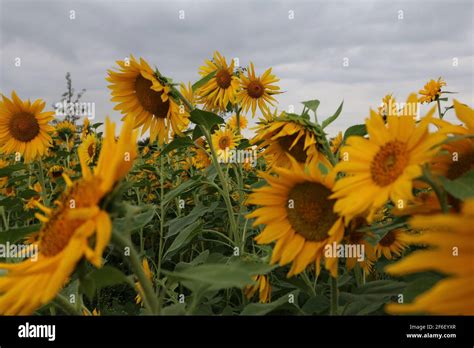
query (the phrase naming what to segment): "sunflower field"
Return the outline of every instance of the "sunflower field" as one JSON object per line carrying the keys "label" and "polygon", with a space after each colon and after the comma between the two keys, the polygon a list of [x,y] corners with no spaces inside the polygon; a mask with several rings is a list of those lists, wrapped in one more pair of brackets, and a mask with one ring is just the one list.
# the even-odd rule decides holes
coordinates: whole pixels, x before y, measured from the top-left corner
{"label": "sunflower field", "polygon": [[[329,116],[318,115],[319,100],[304,101],[301,114],[278,110],[279,80],[270,69],[261,70],[252,63],[242,67],[217,52],[199,68],[200,79],[193,83],[177,83],[144,60],[133,56],[117,62],[106,74],[112,102],[122,122],[61,118],[41,100],[21,99],[14,90],[2,95],[0,106],[0,314],[7,315],[365,315],[423,314],[474,315],[474,109],[450,96],[444,79],[431,80],[417,93],[408,90],[406,102],[399,103],[389,94],[380,103],[373,100],[370,115],[360,115],[360,122],[337,134],[327,134],[327,126],[345,113],[343,103]],[[429,112],[420,115],[420,104],[428,104]]]}

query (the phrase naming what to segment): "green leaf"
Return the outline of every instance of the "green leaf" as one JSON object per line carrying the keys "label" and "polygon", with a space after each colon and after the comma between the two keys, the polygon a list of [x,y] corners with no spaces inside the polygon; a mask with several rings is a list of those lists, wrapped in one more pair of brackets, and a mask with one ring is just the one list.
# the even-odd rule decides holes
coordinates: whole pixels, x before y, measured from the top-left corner
{"label": "green leaf", "polygon": [[167,145],[160,154],[160,156],[168,153],[176,149],[182,148],[185,147],[194,146],[194,143],[191,138],[190,138],[186,136],[182,136],[184,137],[179,137],[175,138],[168,144]]}
{"label": "green leaf", "polygon": [[39,230],[40,228],[40,224],[34,224],[36,225],[24,226],[26,227],[12,228],[7,230],[3,232],[0,232],[0,242],[1,244],[5,244],[7,242],[11,243],[15,243],[20,240],[26,237],[30,234]]}
{"label": "green leaf", "polygon": [[148,208],[147,210],[139,212],[130,212],[124,217],[114,219],[113,224],[113,228],[127,233],[131,233],[136,231],[143,227],[153,219],[155,213],[154,208]]}
{"label": "green leaf", "polygon": [[195,140],[203,136],[204,135],[202,131],[201,127],[195,126],[197,127],[194,127],[192,135],[192,139]]}
{"label": "green leaf", "polygon": [[458,178],[454,180],[450,180],[444,177],[440,177],[441,183],[442,181],[443,186],[447,192],[456,198],[463,200],[467,199],[474,196],[474,171],[469,171],[469,172]]}
{"label": "green leaf", "polygon": [[303,305],[302,309],[305,313],[310,314],[320,314],[327,310],[328,309],[330,305],[328,297],[321,295],[317,295],[310,298],[309,298],[307,302]]}
{"label": "green leaf", "polygon": [[91,272],[84,276],[80,281],[80,288],[81,292],[85,294],[90,300],[92,300],[96,292],[101,289],[105,287],[128,282],[127,277],[119,270],[111,266],[106,265],[99,269],[95,269]]}
{"label": "green leaf", "polygon": [[167,204],[172,200],[182,194],[182,193],[191,189],[195,186],[199,184],[199,181],[198,181],[194,179],[190,179],[182,183],[174,188],[164,195],[163,204]]}
{"label": "green leaf", "polygon": [[213,291],[235,287],[241,289],[246,286],[254,283],[252,277],[260,272],[270,269],[275,266],[266,264],[253,262],[234,262],[226,264],[218,263],[210,263],[189,267],[170,273],[168,277],[180,280],[183,285],[194,291],[198,291],[203,293],[207,291]]}
{"label": "green leaf", "polygon": [[22,163],[17,163],[6,167],[0,168],[0,177],[8,176],[12,174],[14,172],[24,169],[26,169],[26,165]]}
{"label": "green leaf", "polygon": [[242,310],[241,315],[265,315],[285,304],[289,303],[289,295],[293,295],[295,299],[300,291],[296,290],[292,292],[282,296],[278,300],[268,303],[250,303]]}
{"label": "green leaf", "polygon": [[176,218],[167,222],[164,226],[169,226],[168,235],[167,233],[167,238],[176,234],[181,231],[187,226],[195,222],[199,217],[203,216],[206,212],[210,211],[214,211],[218,204],[218,202],[213,202],[210,206],[198,205],[195,207],[193,209],[188,215]]}
{"label": "green leaf", "polygon": [[315,116],[316,114],[317,108],[319,107],[320,103],[320,101],[318,100],[308,100],[310,101],[305,101],[301,103],[310,110],[314,112]]}
{"label": "green leaf", "polygon": [[195,109],[191,112],[190,121],[198,125],[204,126],[207,130],[211,130],[214,125],[225,123],[224,119],[214,113],[198,109]]}
{"label": "green leaf", "polygon": [[216,75],[216,71],[214,71],[207,75],[202,78],[196,82],[192,85],[192,90],[193,92],[197,90],[199,88],[203,86]]}
{"label": "green leaf", "polygon": [[323,121],[321,126],[322,126],[323,129],[336,120],[342,111],[344,101],[342,101],[340,105],[334,114]]}
{"label": "green leaf", "polygon": [[359,124],[349,127],[345,132],[343,137],[343,141],[345,144],[346,139],[351,136],[364,136],[367,134],[367,130],[365,124]]}
{"label": "green leaf", "polygon": [[378,280],[369,282],[353,290],[353,294],[355,295],[359,294],[364,295],[367,299],[374,298],[378,298],[388,296],[392,296],[398,294],[402,292],[406,286],[405,282],[400,282],[392,280]]}
{"label": "green leaf", "polygon": [[185,246],[194,238],[195,234],[199,231],[199,227],[201,227],[201,221],[195,221],[189,225],[179,231],[179,233],[170,246],[166,251],[164,256],[164,260],[171,256],[177,251],[181,248]]}

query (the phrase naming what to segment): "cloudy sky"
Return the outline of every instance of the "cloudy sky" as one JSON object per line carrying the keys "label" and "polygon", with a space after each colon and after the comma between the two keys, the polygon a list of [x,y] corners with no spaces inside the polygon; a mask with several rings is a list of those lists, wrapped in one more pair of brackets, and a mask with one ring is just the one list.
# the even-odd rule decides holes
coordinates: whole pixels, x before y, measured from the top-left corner
{"label": "cloudy sky", "polygon": [[[343,0],[329,1],[273,1],[196,0],[192,1],[151,0],[118,1],[102,0],[60,1],[0,0],[0,92],[9,95],[13,89],[23,98],[44,98],[50,106],[57,101],[65,89],[65,72],[71,72],[75,89],[88,89],[82,100],[95,103],[97,119],[102,120],[106,114],[117,120],[120,116],[113,108],[105,78],[115,61],[131,54],[143,57],[163,73],[177,81],[196,81],[199,77],[197,72],[200,65],[217,50],[228,58],[238,57],[242,66],[254,61],[258,74],[270,66],[281,80],[279,85],[286,92],[279,96],[279,109],[287,110],[290,104],[300,111],[300,101],[318,98],[321,102],[319,113],[320,119],[332,114],[344,99],[343,115],[328,129],[333,134],[365,119],[370,107],[376,107],[385,94],[392,93],[402,102],[410,92],[418,91],[428,79],[442,76],[448,83],[447,90],[460,92],[456,97],[470,105],[474,104],[474,45],[473,2],[469,0],[436,1],[432,0],[410,1],[347,1]],[[21,66],[15,67],[16,57],[21,58]],[[180,19],[180,11],[184,11],[185,19]],[[342,66],[347,57],[349,66]],[[76,18],[70,19],[73,10]]]}

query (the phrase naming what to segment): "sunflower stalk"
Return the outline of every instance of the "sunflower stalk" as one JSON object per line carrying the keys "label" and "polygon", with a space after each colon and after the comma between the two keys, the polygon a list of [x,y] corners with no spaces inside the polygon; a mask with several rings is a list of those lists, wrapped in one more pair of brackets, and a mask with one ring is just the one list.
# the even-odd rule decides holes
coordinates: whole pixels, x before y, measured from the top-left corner
{"label": "sunflower stalk", "polygon": [[338,309],[338,281],[336,277],[334,277],[330,276],[330,295],[331,293],[330,302],[330,315],[337,315]]}
{"label": "sunflower stalk", "polygon": [[[223,197],[228,213],[231,232],[235,242],[238,242],[239,239],[237,225],[233,211],[233,207],[230,198],[230,194],[228,185],[221,167],[220,166],[217,156],[216,151],[213,145],[211,136],[209,131],[204,127],[200,125],[196,125],[201,128],[200,129],[204,135],[209,146],[214,167],[215,167],[221,183],[224,192]],[[194,106],[172,85],[170,87],[173,93],[187,106],[190,111],[194,110]],[[161,76],[158,70],[156,70],[157,75]]]}
{"label": "sunflower stalk", "polygon": [[143,290],[143,297],[145,305],[147,309],[150,314],[159,314],[159,304],[156,296],[151,282],[146,275],[143,268],[135,248],[131,242],[129,237],[125,236],[119,232],[114,230],[112,234],[112,240],[118,247],[123,249],[128,248],[129,252],[129,256],[124,258],[128,260],[131,266],[134,273],[137,277],[140,284]]}

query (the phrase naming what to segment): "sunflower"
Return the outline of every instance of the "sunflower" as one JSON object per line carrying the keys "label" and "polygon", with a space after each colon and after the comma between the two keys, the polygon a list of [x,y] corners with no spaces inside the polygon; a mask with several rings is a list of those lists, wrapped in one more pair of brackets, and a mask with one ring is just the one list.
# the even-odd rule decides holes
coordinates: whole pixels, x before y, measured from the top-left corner
{"label": "sunflower", "polygon": [[[143,302],[143,289],[140,283],[139,281],[135,282],[135,286],[137,290],[137,294],[135,298],[136,304],[142,304]],[[148,263],[147,259],[143,259],[142,264],[144,272],[147,278],[151,281],[153,276]]]}
{"label": "sunflower", "polygon": [[268,112],[269,109],[268,104],[273,106],[276,100],[273,95],[281,93],[278,86],[274,85],[274,83],[280,81],[275,75],[271,74],[272,68],[267,69],[262,76],[258,77],[255,74],[254,64],[250,62],[250,66],[247,72],[247,77],[243,73],[240,77],[241,83],[241,89],[238,95],[238,99],[242,106],[242,108],[246,113],[251,107],[252,111],[252,117],[255,116],[256,108],[258,107],[262,113]]}
{"label": "sunflower", "polygon": [[349,227],[349,232],[344,239],[345,243],[352,245],[364,245],[364,257],[363,261],[359,261],[357,257],[346,257],[346,266],[349,271],[354,268],[357,263],[364,270],[365,274],[371,273],[373,264],[375,259],[376,259],[374,247],[365,239],[371,234],[365,232],[357,231],[362,227],[367,226],[367,223],[365,219],[361,217],[357,217],[350,222]]}
{"label": "sunflower", "polygon": [[397,108],[396,99],[392,96],[394,95],[390,94],[385,96],[382,100],[382,104],[378,107],[378,111],[379,115],[383,117],[385,121],[387,116],[392,115],[397,115],[398,111]]}
{"label": "sunflower", "polygon": [[369,135],[369,139],[358,136],[352,136],[347,139],[346,146],[342,147],[340,151],[343,160],[337,164],[335,169],[339,172],[345,172],[346,176],[341,179],[335,184],[334,193],[331,197],[339,199],[335,205],[335,211],[346,217],[347,221],[358,214],[367,214],[370,223],[377,208],[383,206],[389,198],[399,207],[405,206],[407,201],[413,199],[412,188],[412,180],[421,175],[422,171],[421,165],[430,161],[437,152],[436,146],[446,137],[441,133],[429,134],[428,127],[434,112],[434,108],[417,124],[415,120],[418,105],[416,95],[412,94],[408,99],[407,103],[402,111],[402,116],[388,115],[386,125],[381,116],[371,110],[371,117],[365,121]]}
{"label": "sunflower", "polygon": [[0,278],[0,313],[6,315],[27,315],[33,313],[36,309],[52,300],[66,283],[80,260],[84,257],[96,267],[100,267],[102,263],[102,253],[109,241],[111,234],[111,221],[107,212],[101,209],[100,204],[103,199],[113,188],[117,182],[127,174],[136,156],[136,133],[132,131],[132,118],[126,118],[119,139],[115,140],[115,125],[107,119],[104,141],[97,165],[93,171],[86,165],[84,156],[80,155],[82,178],[73,183],[67,175],[63,175],[68,187],[59,198],[55,208],[48,208],[38,203],[38,206],[47,216],[36,213],[36,217],[42,222],[37,243],[38,252],[33,263],[29,259],[19,263],[0,263],[0,269],[7,272]]}
{"label": "sunflower", "polygon": [[48,176],[49,174],[50,178],[54,180],[60,178],[65,171],[65,169],[63,166],[59,165],[53,165],[48,171]]}
{"label": "sunflower", "polygon": [[154,72],[145,60],[141,58],[139,63],[132,55],[128,62],[122,61],[116,61],[120,68],[118,71],[108,70],[109,76],[105,79],[112,83],[108,87],[111,89],[112,101],[119,103],[113,108],[120,111],[124,114],[132,116],[134,120],[135,128],[142,127],[141,132],[142,136],[150,128],[150,141],[154,142],[157,138],[160,145],[169,141],[171,131],[179,135],[182,135],[182,130],[186,128],[189,115],[185,108],[180,106],[170,95],[170,88],[162,84],[156,77]]}
{"label": "sunflower", "polygon": [[337,136],[332,139],[331,140],[330,144],[331,150],[333,153],[337,153],[338,150],[341,145],[343,140],[343,136],[342,132],[338,132]]}
{"label": "sunflower", "polygon": [[63,121],[58,123],[57,123],[55,127],[55,132],[58,137],[63,141],[67,141],[75,137],[76,131],[76,127],[72,122],[68,121]]}
{"label": "sunflower", "polygon": [[222,162],[227,162],[230,157],[229,151],[235,149],[239,142],[242,136],[237,135],[232,129],[226,128],[222,128],[217,130],[213,133],[211,137],[213,146]]}
{"label": "sunflower", "polygon": [[84,158],[87,165],[91,164],[94,160],[97,150],[97,140],[94,134],[90,134],[85,137],[85,138],[81,144],[78,148],[78,153],[81,153],[82,158]]}
{"label": "sunflower", "polygon": [[189,81],[187,85],[186,85],[183,83],[180,84],[180,92],[182,95],[190,104],[194,106],[196,105],[197,97],[194,92],[192,86],[190,82]]}
{"label": "sunflower", "polygon": [[474,199],[465,202],[460,213],[442,214],[427,216],[416,216],[409,222],[412,227],[424,231],[419,234],[410,236],[407,242],[415,244],[429,245],[427,249],[418,250],[394,264],[387,266],[385,270],[390,274],[397,276],[416,272],[433,271],[444,273],[448,276],[441,280],[429,290],[416,297],[412,303],[406,304],[389,304],[386,308],[387,312],[394,314],[409,313],[427,313],[441,315],[474,315],[474,218]]}
{"label": "sunflower", "polygon": [[204,169],[208,167],[211,163],[211,161],[209,155],[205,149],[206,147],[206,142],[205,138],[201,137],[196,140],[196,147],[193,147],[192,152],[194,153],[191,160],[193,165],[196,169]]}
{"label": "sunflower", "polygon": [[49,133],[55,130],[49,123],[54,117],[54,112],[42,112],[45,106],[45,102],[39,99],[31,103],[30,100],[22,101],[13,90],[11,100],[3,95],[0,104],[0,152],[5,154],[20,153],[24,158],[26,162],[33,160],[45,154],[47,149],[51,146],[52,139]]}
{"label": "sunflower", "polygon": [[391,260],[394,256],[400,256],[402,252],[407,246],[407,242],[409,235],[401,229],[396,229],[391,231],[390,231],[379,241],[375,247],[375,254],[377,258],[380,258],[383,254],[387,260]]}
{"label": "sunflower", "polygon": [[440,96],[442,87],[446,86],[446,82],[441,79],[441,77],[436,80],[431,79],[428,83],[425,84],[422,90],[419,90],[419,94],[423,95],[419,98],[419,102],[424,103],[430,103],[430,102],[438,100],[439,96]]}
{"label": "sunflower", "polygon": [[89,119],[86,117],[84,120],[81,132],[81,140],[85,140],[83,139],[91,132],[91,128]]}
{"label": "sunflower", "polygon": [[[320,273],[320,263],[325,251],[325,246],[330,245],[334,242],[338,243],[343,239],[344,227],[343,219],[332,211],[335,201],[329,198],[335,179],[335,172],[331,172],[327,176],[323,176],[317,166],[312,166],[307,173],[296,161],[292,159],[292,169],[272,168],[277,177],[260,171],[261,177],[267,181],[269,185],[254,190],[247,200],[247,204],[254,204],[262,206],[246,216],[250,218],[256,218],[253,225],[257,226],[264,223],[265,229],[254,239],[260,244],[266,244],[276,241],[271,260],[272,265],[277,262],[282,266],[292,262],[288,276],[292,276],[303,271],[309,263],[315,262],[317,275]],[[337,277],[338,257],[334,257],[325,259],[325,266],[330,272],[333,277]]]}
{"label": "sunflower", "polygon": [[28,199],[24,205],[24,209],[27,210],[31,210],[36,208],[37,206],[37,202],[39,202],[41,201],[41,197],[40,195],[42,191],[41,183],[37,182],[33,185],[33,187],[30,186],[30,190],[35,191],[36,191],[37,194]]}
{"label": "sunflower", "polygon": [[301,123],[294,119],[286,118],[284,113],[277,117],[276,114],[270,117],[267,112],[265,121],[261,118],[262,123],[257,127],[255,136],[250,143],[257,144],[259,149],[264,149],[263,155],[265,158],[269,167],[275,166],[289,168],[291,167],[291,157],[301,164],[306,164],[310,166],[316,165],[318,161],[329,164],[326,158],[318,151],[316,135],[314,128]]}
{"label": "sunflower", "polygon": [[268,277],[265,275],[258,275],[251,278],[257,283],[246,287],[245,286],[244,293],[248,300],[250,299],[256,294],[257,290],[259,294],[259,303],[266,303],[271,302],[271,293],[272,289]]}
{"label": "sunflower", "polygon": [[474,110],[471,108],[454,100],[453,103],[457,118],[465,124],[461,126],[454,125],[444,120],[434,119],[433,123],[439,127],[439,132],[445,134],[451,134],[455,136],[466,136],[466,138],[462,138],[458,140],[450,141],[442,145],[442,149],[445,153],[441,154],[433,159],[432,168],[436,174],[444,176],[451,180],[458,178],[474,168],[474,139],[468,136],[474,136]]}
{"label": "sunflower", "polygon": [[212,60],[206,60],[205,65],[201,67],[199,73],[203,78],[211,74],[214,74],[210,80],[197,90],[199,97],[198,99],[200,103],[204,104],[205,109],[210,110],[226,111],[228,103],[235,104],[240,81],[234,71],[234,60],[228,65],[225,58],[220,53],[216,51]]}
{"label": "sunflower", "polygon": [[239,125],[237,122],[237,115],[234,114],[228,121],[228,127],[234,130],[238,130],[239,129],[241,130],[247,128],[248,122],[247,118],[243,115],[239,115]]}

